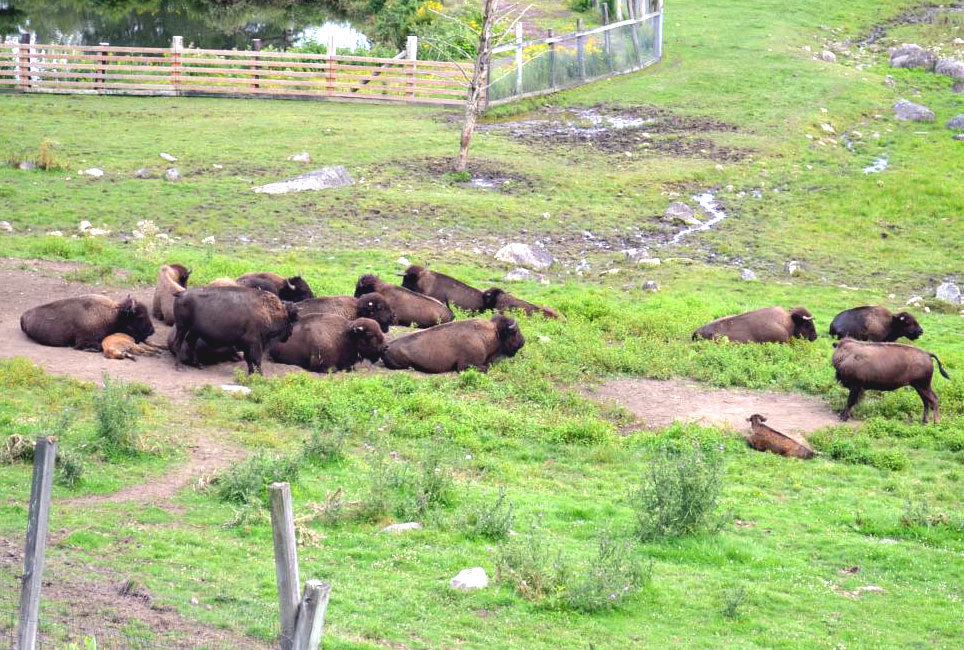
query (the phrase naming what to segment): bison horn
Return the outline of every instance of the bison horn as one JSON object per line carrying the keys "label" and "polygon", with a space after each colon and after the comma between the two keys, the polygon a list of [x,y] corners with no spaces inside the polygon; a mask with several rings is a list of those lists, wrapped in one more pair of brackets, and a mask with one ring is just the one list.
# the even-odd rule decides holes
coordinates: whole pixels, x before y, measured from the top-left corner
{"label": "bison horn", "polygon": [[802,318],[803,320],[812,321],[814,317],[810,316],[802,316]]}
{"label": "bison horn", "polygon": [[289,280],[286,280],[286,286],[290,289],[294,290],[295,289],[295,285]]}

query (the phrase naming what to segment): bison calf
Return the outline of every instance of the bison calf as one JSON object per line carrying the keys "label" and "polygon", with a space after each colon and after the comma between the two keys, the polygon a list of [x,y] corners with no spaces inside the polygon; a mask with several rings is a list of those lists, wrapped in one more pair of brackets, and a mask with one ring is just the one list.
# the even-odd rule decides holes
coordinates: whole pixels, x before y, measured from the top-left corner
{"label": "bison calf", "polygon": [[856,405],[867,389],[885,391],[891,391],[910,385],[916,390],[922,400],[924,409],[923,422],[927,423],[929,412],[933,408],[933,422],[939,421],[939,401],[931,386],[933,371],[932,359],[936,361],[940,372],[945,378],[949,377],[936,355],[908,345],[893,343],[862,342],[847,338],[835,345],[833,360],[837,380],[850,391],[846,405],[841,415],[842,420],[849,419],[852,408]]}
{"label": "bison calf", "polygon": [[312,314],[303,316],[294,328],[291,336],[286,342],[273,344],[268,355],[276,362],[298,366],[314,372],[325,372],[331,370],[349,370],[357,363],[365,359],[377,363],[386,346],[384,336],[377,322],[367,318],[349,320],[334,314]]}
{"label": "bison calf", "polygon": [[102,351],[102,340],[111,334],[120,333],[128,334],[138,343],[143,342],[155,332],[147,307],[129,297],[119,303],[105,296],[93,294],[59,300],[30,309],[21,316],[20,323],[22,331],[31,339],[43,345]]}
{"label": "bison calf", "polygon": [[482,292],[456,279],[446,275],[430,271],[418,265],[413,265],[408,267],[403,275],[402,286],[407,289],[436,299],[448,305],[454,305],[464,310],[478,312],[484,310],[484,302]]}
{"label": "bison calf", "polygon": [[159,270],[152,305],[152,314],[155,319],[161,321],[170,326],[174,324],[173,307],[175,294],[185,291],[191,271],[181,264],[163,265]]}
{"label": "bison calf", "polygon": [[485,373],[494,361],[501,357],[512,357],[523,347],[525,340],[515,320],[498,314],[488,321],[476,319],[443,324],[398,338],[389,343],[382,357],[386,367],[393,369],[412,368],[425,373],[439,373],[464,370],[474,366]]}
{"label": "bison calf", "polygon": [[299,302],[315,297],[308,284],[299,275],[287,279],[278,274],[269,272],[262,273],[250,273],[242,275],[237,279],[237,283],[242,286],[263,290],[278,296],[281,300],[291,302]]}
{"label": "bison calf", "polygon": [[136,355],[149,356],[156,356],[160,354],[162,349],[146,342],[142,344],[136,343],[132,337],[126,334],[119,333],[106,336],[102,342],[103,356],[109,359],[128,359],[136,362]]}
{"label": "bison calf", "polygon": [[863,306],[840,312],[832,321],[829,332],[831,336],[840,339],[848,337],[858,340],[876,342],[893,342],[903,336],[911,340],[916,340],[923,334],[923,330],[913,315],[905,311],[894,315],[887,308],[874,306]]}
{"label": "bison calf", "polygon": [[810,444],[803,437],[792,434],[785,434],[766,425],[767,418],[759,414],[753,414],[747,420],[751,425],[751,434],[745,437],[749,446],[758,451],[768,451],[780,455],[808,459],[813,457],[815,452]]}
{"label": "bison calf", "polygon": [[368,293],[356,298],[349,296],[338,296],[315,298],[298,303],[298,311],[301,316],[312,314],[334,314],[349,320],[360,318],[372,319],[378,323],[382,332],[387,333],[391,325],[396,324],[395,314],[385,297],[377,293]]}
{"label": "bison calf", "polygon": [[552,319],[559,319],[561,314],[551,307],[546,307],[533,304],[518,298],[510,294],[499,288],[491,288],[483,292],[484,306],[485,310],[493,310],[502,311],[513,310],[522,311],[529,316],[538,313],[542,314],[544,317]]}
{"label": "bison calf", "polygon": [[395,315],[396,323],[402,326],[414,325],[420,328],[426,328],[451,321],[455,318],[450,309],[438,300],[395,285],[385,283],[376,275],[362,275],[357,282],[354,294],[356,298],[366,294],[377,293],[384,297]]}
{"label": "bison calf", "polygon": [[812,315],[804,308],[795,308],[791,312],[779,307],[772,307],[723,318],[713,321],[697,330],[692,335],[693,340],[702,339],[716,340],[725,337],[733,342],[752,343],[783,343],[798,338],[814,341],[817,337]]}

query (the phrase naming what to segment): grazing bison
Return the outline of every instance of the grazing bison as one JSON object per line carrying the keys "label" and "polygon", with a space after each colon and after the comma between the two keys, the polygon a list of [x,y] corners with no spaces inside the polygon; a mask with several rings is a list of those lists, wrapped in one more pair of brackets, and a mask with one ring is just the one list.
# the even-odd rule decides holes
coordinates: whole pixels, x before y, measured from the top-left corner
{"label": "grazing bison", "polygon": [[314,294],[307,283],[299,275],[287,279],[277,273],[265,272],[263,273],[250,273],[242,275],[237,279],[237,283],[242,286],[258,289],[269,292],[277,296],[283,301],[296,302],[314,298]]}
{"label": "grazing bison", "polygon": [[483,292],[484,308],[487,310],[496,310],[501,312],[509,310],[516,310],[525,312],[529,317],[538,312],[545,317],[552,319],[560,319],[560,313],[551,307],[546,307],[533,304],[518,298],[510,294],[499,288],[491,288]]}
{"label": "grazing bison", "polygon": [[858,340],[877,342],[893,342],[903,336],[911,340],[916,340],[923,334],[923,330],[913,315],[905,311],[894,315],[887,308],[874,306],[863,306],[840,312],[832,321],[829,332],[831,336],[840,339],[848,337]]}
{"label": "grazing bison", "polygon": [[167,325],[173,325],[174,320],[173,311],[174,295],[186,290],[187,284],[191,271],[182,265],[178,264],[163,265],[159,270],[153,299],[152,314],[155,319]]}
{"label": "grazing bison", "polygon": [[349,320],[360,318],[372,319],[378,323],[382,332],[387,333],[391,325],[396,324],[395,315],[386,298],[377,293],[368,293],[357,298],[349,296],[337,296],[317,298],[304,301],[298,304],[299,315],[304,316],[310,314],[334,314]]}
{"label": "grazing bison", "polygon": [[814,341],[817,337],[812,315],[804,308],[797,308],[790,311],[777,307],[773,307],[754,311],[715,320],[695,331],[692,336],[693,340],[702,339],[716,340],[725,337],[733,342],[756,343],[766,343],[770,342],[781,343],[787,342],[792,338],[800,338]]}
{"label": "grazing bison", "polygon": [[448,323],[400,337],[389,343],[382,357],[386,367],[393,369],[412,368],[425,373],[439,373],[464,370],[474,366],[485,373],[494,361],[501,357],[512,357],[523,347],[525,340],[515,320],[497,313],[490,321],[478,319]]}
{"label": "grazing bison", "polygon": [[111,359],[128,359],[133,361],[137,360],[135,355],[148,356],[156,356],[160,354],[162,349],[146,342],[142,344],[136,343],[132,337],[126,334],[120,333],[116,333],[105,337],[101,343],[104,357]]}
{"label": "grazing bison", "polygon": [[892,343],[862,342],[846,338],[835,345],[833,360],[837,380],[850,391],[847,403],[841,415],[841,419],[848,420],[851,411],[867,389],[885,391],[891,391],[909,385],[915,389],[923,402],[924,410],[923,423],[927,423],[929,411],[933,409],[933,422],[939,421],[939,409],[938,398],[931,388],[933,369],[932,359],[936,361],[940,372],[945,378],[949,377],[937,356],[921,349],[902,344]]}
{"label": "grazing bison", "polygon": [[[190,290],[179,294],[175,300],[175,318],[177,331],[173,349],[182,352],[190,365],[198,365],[197,346],[199,338],[213,348],[234,347],[242,351],[250,374],[256,371],[261,374],[262,354],[272,340],[286,341],[291,334],[293,325],[299,317],[294,304],[284,303],[270,292],[244,287],[215,287]],[[181,363],[180,355],[175,354],[177,366]]]}
{"label": "grazing bison", "polygon": [[810,444],[801,436],[793,434],[785,434],[763,424],[768,419],[760,414],[753,414],[747,420],[751,425],[751,434],[745,437],[749,446],[758,451],[769,451],[779,455],[808,459],[813,457],[815,452]]}
{"label": "grazing bison", "polygon": [[415,325],[420,328],[426,328],[452,321],[454,317],[450,309],[436,299],[409,290],[398,286],[385,283],[376,275],[362,275],[357,282],[354,294],[356,298],[366,294],[377,293],[385,298],[395,315],[397,325],[405,326]]}
{"label": "grazing bison", "polygon": [[268,353],[275,362],[298,366],[314,372],[325,372],[331,370],[349,370],[357,363],[365,359],[377,363],[385,347],[385,339],[378,323],[370,318],[361,318],[350,320],[334,314],[312,314],[301,317],[287,342],[274,344]]}
{"label": "grazing bison", "polygon": [[236,280],[226,277],[220,277],[213,280],[206,285],[208,287],[232,287],[241,286]]}
{"label": "grazing bison", "polygon": [[[212,347],[199,338],[195,347],[196,358],[199,366],[207,366],[225,362],[233,362],[242,360],[235,346],[219,347]],[[176,344],[177,328],[174,327],[170,329],[166,343],[169,351],[174,355],[178,362],[183,363],[188,358],[187,345],[185,341],[179,348]]]}
{"label": "grazing bison", "polygon": [[447,275],[430,271],[418,265],[413,265],[408,267],[403,275],[402,287],[415,292],[432,297],[447,305],[454,305],[464,310],[478,312],[484,310],[483,292]]}
{"label": "grazing bison", "polygon": [[92,294],[59,300],[30,309],[21,316],[20,323],[22,331],[31,339],[44,345],[62,347],[72,347],[83,350],[102,351],[102,340],[111,334],[118,333],[128,334],[138,343],[143,342],[155,332],[147,307],[143,304],[130,298],[117,302],[105,296]]}

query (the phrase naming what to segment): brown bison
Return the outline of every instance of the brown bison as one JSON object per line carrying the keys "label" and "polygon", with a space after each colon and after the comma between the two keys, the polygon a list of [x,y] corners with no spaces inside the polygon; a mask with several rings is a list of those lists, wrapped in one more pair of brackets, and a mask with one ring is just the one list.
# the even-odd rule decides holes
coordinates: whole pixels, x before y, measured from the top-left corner
{"label": "brown bison", "polygon": [[450,309],[436,299],[409,290],[398,286],[385,283],[376,275],[362,275],[357,282],[354,294],[356,298],[366,294],[377,293],[385,298],[395,315],[397,325],[405,326],[415,325],[420,328],[425,328],[452,321],[454,317]]}
{"label": "brown bison", "polygon": [[484,302],[482,292],[456,279],[446,275],[430,271],[421,266],[411,264],[403,274],[402,286],[414,292],[432,297],[449,306],[454,305],[464,310],[478,312],[484,310]]}
{"label": "brown bison", "polygon": [[[188,364],[198,366],[197,343],[202,340],[213,348],[234,347],[242,351],[250,374],[256,371],[260,374],[263,353],[272,340],[286,341],[291,334],[293,325],[299,317],[294,304],[284,303],[270,292],[244,287],[208,287],[186,291],[176,296],[174,309],[177,332],[172,349],[183,352]],[[181,363],[180,355],[175,355],[177,366]]]}
{"label": "brown bison", "polygon": [[848,337],[858,340],[877,342],[893,342],[903,336],[911,340],[917,340],[923,333],[923,329],[913,315],[905,311],[894,315],[887,308],[874,306],[863,306],[840,312],[832,321],[829,332],[831,336],[840,339]]}
{"label": "brown bison", "polygon": [[186,289],[191,270],[179,264],[163,265],[159,270],[153,299],[152,314],[155,319],[167,325],[173,325],[174,320],[173,311],[174,296]]}
{"label": "brown bison", "polygon": [[783,343],[798,338],[814,341],[817,337],[812,315],[804,308],[798,308],[788,311],[779,307],[772,307],[723,318],[713,321],[697,330],[692,335],[693,340],[702,339],[716,340],[725,337],[733,342],[754,343]]}
{"label": "brown bison", "polygon": [[[199,366],[209,366],[224,362],[233,362],[242,360],[235,346],[219,347],[212,347],[199,338],[195,347],[196,360]],[[188,359],[187,342],[182,343],[180,347],[176,346],[177,330],[176,326],[170,329],[167,338],[167,348],[179,363],[183,363]]]}
{"label": "brown bison", "polygon": [[236,280],[226,277],[220,277],[213,280],[204,286],[211,287],[232,287],[241,286]]}
{"label": "brown bison", "polygon": [[501,312],[509,310],[523,311],[529,316],[538,313],[547,318],[554,319],[560,319],[560,313],[551,307],[546,307],[533,304],[518,298],[510,294],[499,288],[491,288],[483,292],[484,308],[487,310],[496,310]]}
{"label": "brown bison", "polygon": [[357,298],[349,296],[338,296],[315,298],[298,303],[299,315],[304,316],[310,314],[334,314],[349,320],[360,318],[372,319],[378,323],[383,333],[387,333],[391,325],[396,324],[395,315],[386,298],[377,293],[368,293]]}
{"label": "brown bison", "polygon": [[412,368],[425,373],[439,373],[464,370],[474,366],[485,373],[494,361],[502,357],[512,357],[524,346],[525,340],[515,320],[497,313],[490,321],[477,319],[448,323],[403,336],[390,342],[382,356],[385,366],[391,369]]}
{"label": "brown bison", "polygon": [[162,349],[146,342],[142,344],[136,343],[132,337],[126,334],[120,333],[116,333],[105,337],[101,343],[104,357],[111,359],[128,359],[136,362],[136,356],[156,356],[161,354]]}
{"label": "brown bison", "polygon": [[768,451],[780,455],[808,459],[813,457],[815,452],[810,444],[801,436],[793,434],[785,434],[763,424],[768,419],[760,414],[753,414],[747,420],[751,425],[751,434],[745,437],[749,446],[758,451]]}
{"label": "brown bison", "polygon": [[155,332],[147,307],[143,304],[130,298],[117,302],[105,296],[91,294],[63,299],[30,309],[21,316],[20,323],[22,331],[31,339],[44,345],[62,347],[72,347],[82,350],[102,351],[102,340],[111,334],[118,333],[128,334],[138,343],[143,342]]}
{"label": "brown bison", "polygon": [[278,296],[281,300],[291,302],[299,302],[315,297],[308,284],[299,276],[287,278],[275,273],[264,272],[262,273],[248,273],[241,276],[237,279],[237,283],[242,286],[263,290]]}
{"label": "brown bison", "polygon": [[939,401],[931,386],[933,371],[932,359],[936,361],[941,375],[950,379],[936,355],[908,345],[892,343],[862,342],[847,338],[835,344],[833,360],[837,380],[850,391],[846,405],[840,417],[844,420],[849,419],[851,411],[867,389],[885,391],[891,391],[910,385],[917,391],[923,403],[924,409],[923,423],[927,423],[929,411],[933,409],[933,422],[939,421]]}
{"label": "brown bison", "polygon": [[292,335],[286,342],[274,344],[268,353],[275,362],[298,366],[314,372],[325,372],[331,370],[349,370],[357,363],[365,359],[376,363],[385,348],[385,339],[378,323],[368,317],[349,320],[335,314],[310,314],[302,317],[295,326]]}

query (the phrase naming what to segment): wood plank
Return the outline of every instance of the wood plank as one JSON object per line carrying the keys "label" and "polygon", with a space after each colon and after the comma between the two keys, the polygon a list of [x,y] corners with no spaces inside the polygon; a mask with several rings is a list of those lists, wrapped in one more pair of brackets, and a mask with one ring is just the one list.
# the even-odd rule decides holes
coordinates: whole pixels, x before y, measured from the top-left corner
{"label": "wood plank", "polygon": [[90,51],[99,53],[104,52],[129,52],[152,53],[168,53],[172,50],[168,48],[161,48],[126,46],[111,46],[89,45],[38,44],[33,44],[29,47],[33,48],[75,51]]}
{"label": "wood plank", "polygon": [[33,71],[31,76],[38,76],[42,78],[89,78],[127,80],[154,80],[170,82],[170,78],[168,74],[158,75],[114,74],[102,74],[90,71],[83,71],[74,73],[68,72]]}
{"label": "wood plank", "polygon": [[269,486],[270,510],[281,621],[281,650],[291,650],[294,646],[294,637],[298,611],[300,582],[293,512],[290,487],[289,483],[274,483]]}
{"label": "wood plank", "polygon": [[[32,63],[38,59],[52,59],[68,61],[87,61],[97,63],[98,59],[98,55],[91,55],[87,56],[37,52],[31,52],[30,57]],[[159,63],[172,63],[172,57],[152,57],[110,56],[111,61],[126,62]],[[51,65],[51,62],[39,61],[44,65]]]}
{"label": "wood plank", "polygon": [[294,639],[294,650],[318,650],[322,643],[324,621],[330,595],[331,585],[317,580],[310,580],[306,582],[298,613]]}

